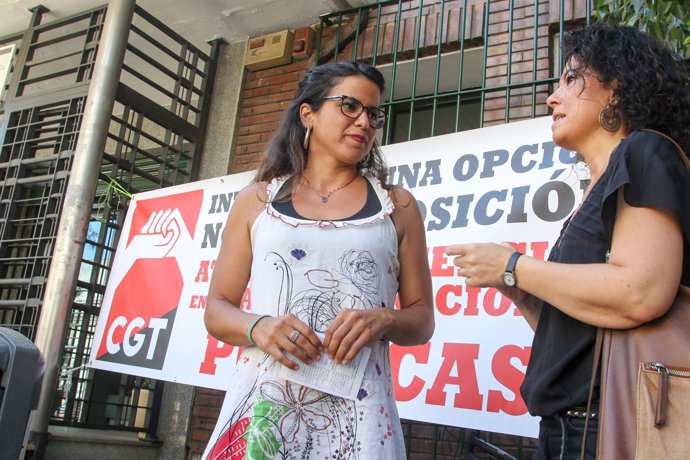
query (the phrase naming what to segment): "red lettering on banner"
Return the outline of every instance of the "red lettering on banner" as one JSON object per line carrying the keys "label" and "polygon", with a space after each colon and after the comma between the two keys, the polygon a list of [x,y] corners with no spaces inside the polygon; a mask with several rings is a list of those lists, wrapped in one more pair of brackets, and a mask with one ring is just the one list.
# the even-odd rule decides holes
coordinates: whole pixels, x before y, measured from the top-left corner
{"label": "red lettering on banner", "polygon": [[524,373],[512,366],[510,362],[512,358],[518,358],[523,365],[527,366],[531,351],[531,347],[524,348],[513,345],[507,345],[502,347],[497,351],[492,360],[492,372],[497,380],[516,396],[511,401],[504,397],[502,391],[494,390],[488,391],[487,411],[497,413],[500,411],[510,415],[518,416],[527,413],[527,408],[523,400],[519,395],[519,389],[524,379]]}
{"label": "red lettering on banner", "polygon": [[247,311],[251,310],[251,301],[250,288],[246,288],[246,289],[242,298],[240,308],[243,310]]}
{"label": "red lettering on banner", "polygon": [[466,286],[467,299],[467,303],[465,312],[465,316],[478,316],[479,312],[478,307],[479,302],[478,301],[479,295],[482,289],[483,288],[476,287]]}
{"label": "red lettering on banner", "polygon": [[[513,304],[511,300],[502,294],[496,288],[483,288],[448,284],[440,286],[436,291],[435,298],[435,305],[438,312],[443,315],[450,316],[462,313],[463,316],[478,316],[480,302],[484,312],[493,317],[501,316],[509,312]],[[513,308],[513,314],[516,316],[521,316],[517,308]],[[463,292],[466,292],[466,299],[463,298]],[[465,303],[463,306],[463,299]]]}
{"label": "red lettering on banner", "polygon": [[[445,343],[442,352],[443,360],[432,385],[426,392],[425,403],[445,407],[447,398],[446,385],[456,385],[459,390],[453,398],[453,407],[481,411],[483,407],[484,396],[479,392],[477,371],[475,365],[479,352],[480,344]],[[517,358],[526,367],[532,347],[521,347],[514,345],[507,345],[498,349],[492,359],[492,373],[495,380],[515,395],[512,400],[505,398],[502,390],[489,390],[487,400],[487,412],[500,412],[519,417],[527,412],[526,406],[519,393],[519,389],[524,379],[524,373],[511,364],[511,360]],[[390,356],[396,400],[400,402],[415,400],[429,383],[415,374],[408,367],[407,374],[412,376],[410,383],[403,387],[400,382],[400,370],[404,357],[410,355],[416,364],[425,365],[429,363],[431,342],[420,346],[406,347],[391,345]]]}
{"label": "red lettering on banner", "polygon": [[207,283],[210,281],[210,277],[211,271],[215,268],[216,260],[201,260],[199,269],[195,278],[195,282],[200,282]]}
{"label": "red lettering on banner", "polygon": [[[477,376],[475,365],[479,352],[479,344],[444,343],[442,354],[444,359],[432,387],[426,393],[425,403],[441,406],[446,406],[446,385],[456,385],[460,390],[455,394],[453,406],[459,408],[482,410],[483,398],[478,389]],[[451,375],[451,370],[456,369],[456,375]]]}
{"label": "red lettering on banner", "polygon": [[[508,298],[502,295],[494,288],[489,289],[476,287],[470,287],[460,284],[447,284],[439,287],[435,294],[435,305],[438,312],[443,315],[450,316],[458,314],[462,312],[463,316],[479,316],[480,296],[482,294],[481,305],[486,313],[490,316],[500,316],[508,313],[513,304]],[[446,246],[427,247],[431,274],[435,278],[456,276],[456,271],[451,258],[445,255]],[[533,257],[544,260],[549,246],[548,241],[529,242],[510,243],[519,252],[527,253],[529,248]],[[518,309],[514,307],[513,316],[522,316]],[[466,299],[462,298],[465,293]]]}
{"label": "red lettering on banner", "polygon": [[189,309],[205,309],[207,296],[203,295],[192,295],[190,299]]}
{"label": "red lettering on banner", "polygon": [[543,260],[547,259],[546,258],[546,253],[548,249],[549,245],[549,241],[538,241],[536,242],[522,242],[518,243],[514,242],[509,243],[518,251],[524,254],[528,254],[527,247],[529,243],[531,257]]}
{"label": "red lettering on banner", "polygon": [[[495,288],[490,288],[486,290],[483,299],[483,307],[487,314],[491,316],[500,316],[506,313],[513,304],[511,300],[503,295]],[[497,295],[500,299],[499,306],[496,306],[496,299]]]}
{"label": "red lettering on banner", "polygon": [[546,253],[549,246],[549,242],[545,241],[539,242],[533,242],[529,245],[532,251],[532,257],[543,260],[546,260]]}
{"label": "red lettering on banner", "polygon": [[454,294],[455,298],[461,298],[463,291],[463,285],[443,285],[437,291],[435,300],[435,304],[439,313],[448,316],[456,314],[460,311],[462,304],[458,302],[454,302],[451,306],[448,300],[450,294]]}
{"label": "red lettering on banner", "polygon": [[452,262],[452,257],[450,258],[445,255],[446,246],[439,246],[431,248],[432,256],[430,267],[432,277],[451,276],[455,276],[455,267]]}
{"label": "red lettering on banner", "polygon": [[218,359],[226,358],[232,354],[234,347],[219,341],[210,335],[207,335],[208,340],[204,360],[200,365],[199,372],[203,374],[215,375],[217,366],[216,361]]}
{"label": "red lettering on banner", "polygon": [[511,246],[517,251],[522,253],[525,254],[527,253],[527,242],[518,242],[520,243],[514,242],[510,242]]}
{"label": "red lettering on banner", "polygon": [[396,400],[401,402],[410,401],[417,397],[423,389],[426,382],[417,376],[413,376],[411,383],[407,386],[403,387],[399,381],[399,373],[402,361],[405,355],[410,355],[414,357],[415,362],[423,364],[428,364],[429,355],[431,343],[427,342],[426,344],[415,346],[403,347],[395,345],[391,345],[390,350],[390,357]]}

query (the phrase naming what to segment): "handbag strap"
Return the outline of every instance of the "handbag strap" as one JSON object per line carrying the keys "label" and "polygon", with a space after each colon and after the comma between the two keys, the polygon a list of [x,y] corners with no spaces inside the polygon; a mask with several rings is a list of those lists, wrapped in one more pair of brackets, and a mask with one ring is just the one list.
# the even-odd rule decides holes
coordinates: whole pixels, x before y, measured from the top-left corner
{"label": "handbag strap", "polygon": [[[580,459],[583,460],[585,459],[587,433],[590,416],[596,376],[600,365],[603,348],[603,342],[604,328],[598,327],[594,347],[594,355],[587,406],[587,410],[585,418],[584,430],[582,442]],[[681,146],[671,137],[659,131],[645,128],[641,130],[655,133],[667,139],[675,146],[677,151],[686,167],[690,169],[690,160],[685,153]]]}
{"label": "handbag strap", "polygon": [[590,382],[590,385],[583,434],[580,459],[584,460],[586,451],[586,442],[588,431],[588,427],[589,423],[596,376],[599,367],[603,346],[603,339],[604,329],[600,327],[597,330],[594,348],[594,357]]}

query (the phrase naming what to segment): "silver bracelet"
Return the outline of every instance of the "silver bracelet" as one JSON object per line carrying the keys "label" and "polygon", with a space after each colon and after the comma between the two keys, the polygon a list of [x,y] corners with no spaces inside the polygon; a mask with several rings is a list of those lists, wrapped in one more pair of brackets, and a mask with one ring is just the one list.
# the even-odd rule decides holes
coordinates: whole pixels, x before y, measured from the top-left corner
{"label": "silver bracelet", "polygon": [[267,317],[269,317],[272,315],[262,315],[255,317],[253,321],[250,324],[247,330],[247,338],[251,345],[256,346],[256,344],[252,338],[252,334],[253,330],[258,323],[258,322]]}

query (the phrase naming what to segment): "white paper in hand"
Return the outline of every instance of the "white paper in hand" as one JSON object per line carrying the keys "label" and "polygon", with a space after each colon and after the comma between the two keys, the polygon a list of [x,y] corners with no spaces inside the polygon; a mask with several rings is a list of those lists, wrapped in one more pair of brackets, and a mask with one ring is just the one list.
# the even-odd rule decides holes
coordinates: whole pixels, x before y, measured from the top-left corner
{"label": "white paper in hand", "polygon": [[[354,400],[357,396],[362,383],[365,371],[371,351],[371,347],[363,347],[351,362],[347,365],[334,363],[324,352],[320,360],[307,364],[303,363],[289,353],[285,356],[301,365],[299,370],[295,371],[284,366],[280,366],[279,377],[327,393],[344,398]],[[323,334],[316,334],[323,341]]]}

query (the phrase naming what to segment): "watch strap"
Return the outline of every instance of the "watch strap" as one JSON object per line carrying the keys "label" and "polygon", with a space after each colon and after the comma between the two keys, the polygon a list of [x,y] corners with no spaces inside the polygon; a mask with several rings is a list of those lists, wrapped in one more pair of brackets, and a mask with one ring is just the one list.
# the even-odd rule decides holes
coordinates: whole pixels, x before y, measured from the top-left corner
{"label": "watch strap", "polygon": [[510,257],[507,264],[506,269],[505,271],[514,274],[517,262],[520,256],[524,255],[516,250]]}

